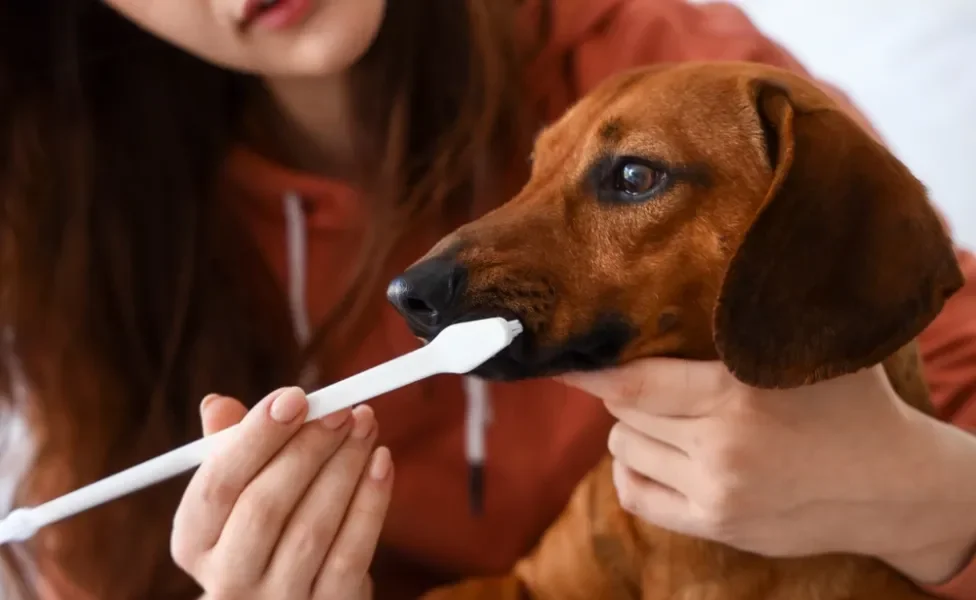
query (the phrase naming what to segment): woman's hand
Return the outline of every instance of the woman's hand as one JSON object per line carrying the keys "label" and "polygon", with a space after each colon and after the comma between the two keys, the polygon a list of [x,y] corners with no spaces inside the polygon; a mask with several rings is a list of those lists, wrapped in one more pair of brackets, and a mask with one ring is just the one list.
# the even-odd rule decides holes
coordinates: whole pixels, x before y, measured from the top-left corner
{"label": "woman's hand", "polygon": [[635,515],[658,526],[769,556],[793,556],[835,551],[878,556],[922,583],[934,583],[949,578],[970,555],[976,539],[976,437],[914,411],[897,397],[880,367],[794,390],[756,390],[736,381],[721,363],[649,359],[605,372],[567,375],[564,380],[601,398],[619,422],[612,430],[608,444],[614,460],[614,480],[621,504]]}
{"label": "woman's hand", "polygon": [[370,600],[372,593],[368,572],[389,501],[393,476],[389,451],[383,447],[372,452],[377,428],[371,408],[362,406],[303,425],[308,403],[301,389],[288,388],[269,395],[249,412],[235,399],[210,395],[201,406],[205,434],[210,434],[240,422],[239,431],[221,448],[205,460],[189,484],[175,517],[170,549],[177,564],[195,578],[210,597],[244,599],[333,599]]}

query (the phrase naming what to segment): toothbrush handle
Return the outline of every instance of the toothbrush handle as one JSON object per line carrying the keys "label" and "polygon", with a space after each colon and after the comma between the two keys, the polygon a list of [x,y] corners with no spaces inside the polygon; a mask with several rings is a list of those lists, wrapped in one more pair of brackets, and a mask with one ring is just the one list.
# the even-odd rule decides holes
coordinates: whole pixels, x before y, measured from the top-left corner
{"label": "toothbrush handle", "polygon": [[[231,436],[238,426],[236,425],[212,435],[197,440],[71,492],[31,509],[33,522],[39,527],[59,521],[70,516],[173,477],[199,466],[215,447]],[[398,360],[384,363],[308,395],[309,409],[306,421],[313,420],[404,386],[435,374],[425,354],[426,346],[405,355]]]}
{"label": "toothbrush handle", "polygon": [[432,362],[428,356],[432,349],[429,345],[401,356],[399,359],[380,364],[350,377],[308,394],[309,409],[306,421],[316,419],[392,391],[441,372],[431,367]]}
{"label": "toothbrush handle", "polygon": [[39,527],[59,521],[70,516],[173,477],[197,467],[212,451],[219,444],[230,436],[235,426],[209,436],[202,438],[71,492],[31,509],[33,522]]}

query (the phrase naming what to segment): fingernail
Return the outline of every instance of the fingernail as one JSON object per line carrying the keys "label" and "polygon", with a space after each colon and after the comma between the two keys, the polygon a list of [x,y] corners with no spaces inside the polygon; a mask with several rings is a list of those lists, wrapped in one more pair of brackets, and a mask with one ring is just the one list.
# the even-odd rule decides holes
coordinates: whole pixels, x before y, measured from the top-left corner
{"label": "fingernail", "polygon": [[365,405],[361,405],[352,410],[355,420],[351,434],[353,438],[364,439],[369,435],[373,427],[374,419],[372,409]]}
{"label": "fingernail", "polygon": [[282,424],[291,422],[300,414],[306,405],[306,401],[304,393],[299,388],[288,388],[273,401],[269,412],[272,419]]}
{"label": "fingernail", "polygon": [[369,471],[370,477],[375,480],[380,481],[384,480],[388,475],[392,466],[392,461],[390,451],[385,447],[380,447],[374,452]]}
{"label": "fingernail", "polygon": [[344,409],[338,412],[332,413],[321,418],[320,421],[327,429],[336,430],[343,426],[348,420],[351,414],[351,411]]}
{"label": "fingernail", "polygon": [[201,415],[205,413],[208,406],[214,401],[221,396],[218,394],[211,393],[204,397],[200,404],[199,409]]}

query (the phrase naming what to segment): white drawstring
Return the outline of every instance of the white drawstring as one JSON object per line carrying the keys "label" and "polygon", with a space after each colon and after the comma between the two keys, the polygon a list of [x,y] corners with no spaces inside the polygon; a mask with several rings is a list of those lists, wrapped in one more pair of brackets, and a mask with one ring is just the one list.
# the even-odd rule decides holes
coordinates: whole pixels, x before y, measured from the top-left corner
{"label": "white drawstring", "polygon": [[[297,342],[302,348],[307,344],[311,336],[310,318],[308,313],[306,292],[307,286],[307,231],[304,207],[301,197],[296,192],[287,192],[283,199],[286,228],[289,304],[293,327]],[[300,386],[307,389],[314,387],[317,371],[314,365],[308,364],[300,374]]]}
{"label": "white drawstring", "polygon": [[[297,193],[287,192],[283,199],[286,228],[289,304],[296,339],[301,346],[307,344],[311,335],[306,293],[307,289],[307,229],[304,209],[301,197]],[[469,496],[472,512],[479,515],[483,509],[484,493],[484,468],[486,453],[486,429],[491,420],[491,407],[488,386],[483,380],[469,376],[463,379],[466,406],[465,423],[465,454],[469,470]],[[316,374],[314,365],[308,365],[301,374],[301,387],[313,387]]]}
{"label": "white drawstring", "polygon": [[301,198],[295,192],[287,192],[284,197],[284,208],[286,223],[286,233],[289,275],[289,295],[290,309],[295,335],[300,345],[306,345],[310,336],[310,327],[306,304],[307,237],[304,211]]}
{"label": "white drawstring", "polygon": [[486,382],[474,376],[463,377],[466,404],[465,425],[465,451],[469,474],[469,500],[473,514],[479,514],[483,511],[484,497],[484,469],[486,454],[486,429],[491,420],[490,394]]}

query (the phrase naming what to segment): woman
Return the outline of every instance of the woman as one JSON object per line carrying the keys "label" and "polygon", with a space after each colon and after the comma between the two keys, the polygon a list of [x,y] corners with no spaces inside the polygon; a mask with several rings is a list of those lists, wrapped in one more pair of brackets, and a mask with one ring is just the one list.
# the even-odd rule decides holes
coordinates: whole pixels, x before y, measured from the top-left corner
{"label": "woman", "polygon": [[[535,130],[608,75],[638,64],[704,58],[753,60],[802,69],[729,5],[697,7],[674,0],[503,0],[153,2],[149,0],[39,0],[0,9],[0,169],[5,377],[11,422],[21,422],[33,452],[17,479],[16,503],[34,504],[187,441],[202,433],[192,399],[206,397],[200,407],[205,434],[242,421],[233,441],[187,480],[170,482],[50,527],[6,558],[44,598],[193,598],[201,592],[220,598],[400,598],[467,575],[504,571],[532,545],[612,439],[642,449],[619,459],[618,490],[637,513],[661,524],[719,538],[691,514],[653,514],[652,459],[659,444],[650,423],[660,394],[620,399],[612,393],[636,378],[714,366],[652,361],[570,382],[605,398],[620,422],[589,394],[552,381],[493,386],[484,515],[469,512],[464,445],[465,402],[476,409],[483,391],[458,378],[433,378],[362,408],[301,427],[305,396],[296,388],[280,388],[246,411],[269,390],[292,383],[314,388],[415,348],[415,341],[382,299],[381,286],[447,231],[503,200],[524,181],[527,146]],[[935,480],[927,487],[925,529],[907,528],[903,514],[884,510],[895,472],[856,499],[892,533],[884,541],[847,539],[861,513],[827,511],[853,518],[822,543],[832,549],[875,553],[926,585],[959,573],[976,530],[958,523],[943,537],[955,501]],[[962,253],[970,283],[926,335],[925,352],[933,391],[946,417],[972,409],[976,374],[972,260]],[[890,421],[909,423],[950,479],[976,464],[976,442],[930,419],[914,416]],[[900,406],[881,380],[869,372],[839,383],[845,394],[871,397],[879,407]],[[777,448],[777,456],[800,458],[782,467],[814,484],[822,482],[814,460],[798,446]],[[815,552],[796,534],[760,547],[769,554]],[[845,447],[829,423],[852,423],[844,402],[836,402],[821,439]],[[754,471],[767,488],[741,491],[776,498],[783,470]],[[771,406],[785,404],[735,385],[722,397]],[[753,424],[749,438],[716,413],[732,440],[744,446],[771,430]],[[845,489],[838,485],[820,504],[843,507]],[[837,397],[837,385],[790,393]],[[711,395],[671,387],[666,392],[706,401]],[[817,528],[817,514],[791,517],[790,521]],[[868,482],[878,465],[865,463],[856,474]]]}

